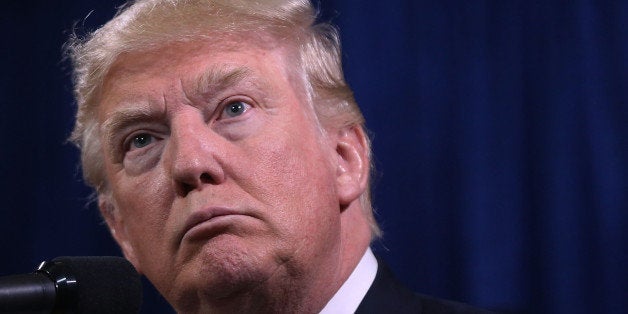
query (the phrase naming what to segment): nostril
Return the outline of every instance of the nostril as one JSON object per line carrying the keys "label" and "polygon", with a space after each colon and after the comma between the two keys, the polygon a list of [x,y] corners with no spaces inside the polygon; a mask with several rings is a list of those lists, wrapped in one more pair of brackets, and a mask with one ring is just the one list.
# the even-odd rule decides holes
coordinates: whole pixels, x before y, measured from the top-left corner
{"label": "nostril", "polygon": [[213,182],[213,178],[207,173],[202,173],[200,177],[200,181],[204,183],[211,183]]}
{"label": "nostril", "polygon": [[178,180],[178,193],[185,196],[192,191],[196,189],[201,189],[204,184],[215,184],[216,180],[210,174],[205,172],[200,175],[196,180]]}
{"label": "nostril", "polygon": [[194,190],[194,185],[185,183],[181,183],[180,188],[181,188],[180,193],[184,196],[186,195],[193,190]]}

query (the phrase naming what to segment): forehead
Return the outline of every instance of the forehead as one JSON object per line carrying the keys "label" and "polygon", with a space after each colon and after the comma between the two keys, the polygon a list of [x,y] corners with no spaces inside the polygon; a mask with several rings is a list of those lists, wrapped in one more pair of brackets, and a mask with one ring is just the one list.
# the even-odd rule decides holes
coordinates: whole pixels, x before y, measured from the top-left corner
{"label": "forehead", "polygon": [[[195,94],[203,93],[202,88],[220,88],[219,84],[228,85],[244,77],[259,83],[265,83],[266,87],[277,86],[290,87],[301,95],[305,94],[295,51],[290,45],[283,45],[268,39],[250,39],[244,36],[226,36],[219,39],[169,43],[150,50],[136,51],[121,54],[112,65],[104,80],[100,99],[101,103],[116,103],[129,100],[133,96],[145,97],[143,93],[149,90],[155,92],[160,90],[165,93],[167,89],[183,89],[186,93]],[[104,108],[100,107],[100,114]]]}

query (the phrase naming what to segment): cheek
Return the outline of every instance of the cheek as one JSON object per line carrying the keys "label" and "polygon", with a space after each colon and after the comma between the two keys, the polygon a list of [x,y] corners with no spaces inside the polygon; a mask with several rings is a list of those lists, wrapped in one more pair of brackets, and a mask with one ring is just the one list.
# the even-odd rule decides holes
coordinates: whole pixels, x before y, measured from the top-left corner
{"label": "cheek", "polygon": [[124,176],[124,178],[117,181],[114,195],[118,209],[126,222],[127,230],[132,241],[137,249],[141,250],[144,246],[149,245],[154,242],[147,240],[163,234],[172,200],[172,193],[168,191],[168,187],[167,180],[156,171],[152,171],[134,177]]}
{"label": "cheek", "polygon": [[299,145],[291,145],[271,152],[268,161],[272,166],[273,172],[267,174],[271,179],[268,186],[268,194],[271,195],[273,204],[270,209],[277,233],[285,241],[288,248],[289,256],[295,258],[295,264],[300,262],[307,265],[323,252],[329,253],[336,252],[335,248],[340,241],[340,209],[336,194],[333,169],[330,163],[320,151],[316,149],[315,143],[311,143],[312,146],[308,146],[298,149]]}
{"label": "cheek", "polygon": [[314,137],[297,134],[283,139],[267,142],[264,146],[254,153],[258,161],[253,168],[253,175],[256,179],[250,181],[262,183],[257,188],[265,202],[271,205],[272,214],[282,219],[281,223],[296,226],[316,225],[323,219],[329,219],[337,206],[333,167],[324,150]]}

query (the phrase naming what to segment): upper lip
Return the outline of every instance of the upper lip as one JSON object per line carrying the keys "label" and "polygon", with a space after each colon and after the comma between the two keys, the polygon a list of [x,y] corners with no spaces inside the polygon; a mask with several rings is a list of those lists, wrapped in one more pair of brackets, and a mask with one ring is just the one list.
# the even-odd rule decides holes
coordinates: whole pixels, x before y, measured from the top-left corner
{"label": "upper lip", "polygon": [[219,216],[233,215],[242,214],[235,210],[222,207],[211,207],[203,210],[197,211],[191,214],[186,220],[183,231],[181,235],[181,239],[193,228],[196,226],[212,219]]}

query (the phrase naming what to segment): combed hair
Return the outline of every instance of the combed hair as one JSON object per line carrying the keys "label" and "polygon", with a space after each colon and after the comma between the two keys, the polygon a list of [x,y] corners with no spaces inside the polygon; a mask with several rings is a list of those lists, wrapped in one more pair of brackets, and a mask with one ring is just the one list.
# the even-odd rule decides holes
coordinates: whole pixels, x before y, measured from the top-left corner
{"label": "combed hair", "polygon": [[[329,23],[316,23],[316,12],[309,0],[135,0],[121,7],[113,19],[97,30],[83,37],[73,35],[66,46],[66,51],[73,64],[74,92],[78,107],[75,126],[70,139],[80,149],[84,179],[100,195],[108,191],[103,167],[104,159],[99,133],[100,129],[96,115],[100,94],[106,75],[117,58],[123,53],[152,50],[176,42],[197,41],[207,39],[220,40],[220,36],[249,34],[250,38],[266,36],[281,44],[290,45],[298,52],[295,58],[301,70],[299,74],[308,103],[313,107],[319,122],[324,127],[357,126],[364,129],[364,119],[351,90],[345,81],[342,69],[339,37],[336,29]],[[380,232],[373,216],[369,190],[361,199],[374,236],[378,236]]]}

